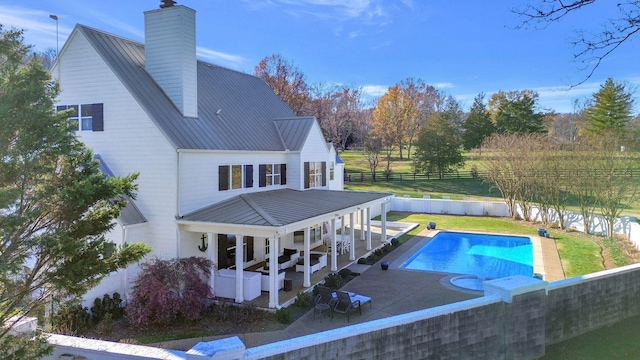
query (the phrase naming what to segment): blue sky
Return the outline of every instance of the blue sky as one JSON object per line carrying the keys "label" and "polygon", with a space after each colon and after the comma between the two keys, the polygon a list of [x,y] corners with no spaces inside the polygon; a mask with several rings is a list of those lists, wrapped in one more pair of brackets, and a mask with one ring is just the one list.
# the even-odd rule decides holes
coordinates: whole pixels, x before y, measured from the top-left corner
{"label": "blue sky", "polygon": [[[570,90],[568,86],[585,79],[584,64],[574,61],[572,41],[577,30],[599,31],[607,18],[616,16],[615,1],[601,2],[563,20],[540,29],[516,29],[524,20],[510,10],[524,7],[527,1],[483,0],[258,0],[177,0],[178,4],[196,9],[198,57],[205,61],[250,73],[261,58],[277,53],[291,61],[303,72],[309,84],[343,84],[362,88],[372,99],[383,94],[387,88],[408,77],[420,78],[453,96],[468,110],[476,94],[483,92],[488,96],[497,91],[532,89],[540,93],[540,107],[571,113],[573,100],[589,98],[608,77],[635,85],[640,85],[640,68],[638,62],[640,35],[615,51],[585,83]],[[58,18],[60,48],[77,23],[143,42],[143,11],[159,8],[160,0],[99,1],[91,0],[24,0],[19,2],[0,0],[0,25],[25,29],[25,41],[40,50],[56,47],[56,22],[48,16],[54,13]]]}

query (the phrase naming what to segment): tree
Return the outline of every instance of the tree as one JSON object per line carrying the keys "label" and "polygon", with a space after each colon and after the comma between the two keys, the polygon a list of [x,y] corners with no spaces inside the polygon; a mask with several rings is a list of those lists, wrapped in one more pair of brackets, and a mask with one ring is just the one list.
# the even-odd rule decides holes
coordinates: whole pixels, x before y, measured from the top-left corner
{"label": "tree", "polygon": [[617,132],[609,132],[598,138],[596,142],[592,144],[597,155],[593,162],[594,172],[593,176],[598,180],[599,189],[595,194],[595,199],[601,213],[607,221],[607,237],[613,237],[614,223],[616,219],[621,213],[623,209],[633,204],[637,199],[638,190],[640,185],[632,173],[640,168],[640,160],[636,152],[620,150],[624,140],[619,137]]}
{"label": "tree", "polygon": [[289,107],[297,116],[305,115],[308,111],[307,107],[309,100],[309,86],[305,83],[304,75],[293,63],[278,54],[274,54],[263,58],[254,69],[255,75],[262,78],[270,87]]}
{"label": "tree", "polygon": [[[614,7],[618,10],[619,16],[608,20],[599,33],[582,30],[577,30],[577,38],[571,42],[577,49],[573,56],[583,63],[585,69],[589,69],[585,78],[573,86],[581,84],[590,78],[605,58],[640,31],[640,3],[636,0],[598,2],[598,4],[607,4]],[[595,0],[537,0],[531,2],[523,9],[513,11],[525,18],[524,26],[540,24],[544,25],[559,21],[568,15],[578,13],[580,9],[595,3]],[[584,23],[593,23],[593,18],[587,18]]]}
{"label": "tree", "polygon": [[9,324],[0,328],[0,358],[37,358],[50,351],[41,335],[13,335],[10,331],[15,322],[7,320],[13,315],[30,316],[50,298],[71,298],[80,296],[110,273],[142,258],[150,250],[143,244],[125,245],[116,250],[102,235],[110,230],[129,198],[134,198],[136,174],[121,178],[104,176],[92,154],[76,137],[70,126],[67,114],[54,113],[54,100],[58,93],[58,86],[52,81],[39,60],[33,57],[25,61],[31,47],[24,45],[21,31],[3,31],[0,26],[0,324]]}
{"label": "tree", "polygon": [[471,149],[479,147],[484,139],[495,132],[495,128],[484,103],[484,93],[480,93],[475,97],[474,102],[467,117],[462,126],[464,130],[462,134],[462,138],[465,149]]}
{"label": "tree", "polygon": [[389,88],[387,92],[378,99],[377,105],[373,112],[373,116],[374,120],[372,124],[371,135],[379,139],[386,154],[386,165],[385,172],[387,180],[390,175],[392,159],[391,155],[395,145],[402,144],[402,138],[405,132],[406,108],[403,104],[405,100],[404,94],[398,85]]}
{"label": "tree", "polygon": [[376,180],[376,172],[380,161],[379,157],[382,147],[381,141],[379,139],[372,136],[367,136],[364,142],[364,155],[367,161],[372,178],[373,182],[377,181]]}
{"label": "tree", "polygon": [[633,104],[633,100],[627,86],[623,84],[614,82],[612,78],[608,78],[603,85],[601,85],[599,91],[593,94],[593,105],[585,110],[585,115],[587,120],[585,128],[586,135],[597,136],[604,132],[613,131],[623,135],[626,127],[632,117],[631,112]]}
{"label": "tree", "polygon": [[442,180],[444,174],[457,169],[464,165],[464,158],[461,152],[461,142],[456,127],[448,123],[444,113],[439,113],[432,117],[425,128],[420,132],[416,145],[416,151],[414,157],[414,167],[416,172],[437,173]]}
{"label": "tree", "polygon": [[528,90],[503,92],[501,91],[492,95],[489,101],[489,109],[497,132],[502,133],[529,133],[542,132],[544,129],[543,123],[544,115],[537,111],[537,103],[538,95],[536,92]]}

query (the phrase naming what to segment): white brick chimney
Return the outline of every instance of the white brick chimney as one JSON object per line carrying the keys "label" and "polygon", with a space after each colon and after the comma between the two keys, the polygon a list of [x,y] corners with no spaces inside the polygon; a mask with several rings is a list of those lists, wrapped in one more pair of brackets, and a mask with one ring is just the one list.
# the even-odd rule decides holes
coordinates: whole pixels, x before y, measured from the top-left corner
{"label": "white brick chimney", "polygon": [[195,21],[195,10],[182,6],[169,5],[158,9],[145,12],[145,69],[156,81],[185,117],[197,117],[197,71]]}

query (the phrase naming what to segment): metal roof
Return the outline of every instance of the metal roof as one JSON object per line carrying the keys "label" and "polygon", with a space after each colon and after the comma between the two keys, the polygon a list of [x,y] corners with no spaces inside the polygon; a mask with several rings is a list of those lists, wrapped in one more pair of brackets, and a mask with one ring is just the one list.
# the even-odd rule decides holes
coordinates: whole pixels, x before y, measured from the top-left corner
{"label": "metal roof", "polygon": [[393,195],[388,193],[341,191],[313,189],[309,190],[280,189],[275,190],[243,194],[203,208],[182,216],[178,220],[197,222],[256,226],[279,227],[293,224],[298,222],[333,213],[371,202],[381,201]]}
{"label": "metal roof", "polygon": [[130,40],[77,24],[75,31],[82,33],[97,52],[131,93],[176,149],[199,149],[253,151],[273,151],[298,150],[306,138],[311,127],[309,123],[316,118],[303,118],[299,121],[295,115],[261,78],[201,61],[197,61],[198,83],[198,118],[183,117],[178,109],[148,73],[144,70],[144,45]]}
{"label": "metal roof", "polygon": [[[143,214],[137,207],[133,201],[129,196],[125,196],[127,201],[127,205],[123,208],[118,219],[123,226],[131,225],[136,224],[146,223],[147,221]],[[100,155],[96,154],[95,159],[99,161],[100,171],[105,175],[109,177],[115,177],[109,168]]]}

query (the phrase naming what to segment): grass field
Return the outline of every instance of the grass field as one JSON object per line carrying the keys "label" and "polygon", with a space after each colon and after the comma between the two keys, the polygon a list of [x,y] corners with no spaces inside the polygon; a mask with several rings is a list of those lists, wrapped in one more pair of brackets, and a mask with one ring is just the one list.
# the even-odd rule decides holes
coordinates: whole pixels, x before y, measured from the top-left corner
{"label": "grass field", "polygon": [[[427,180],[420,180],[414,181],[407,177],[402,180],[385,181],[380,175],[377,182],[345,182],[344,188],[349,190],[390,192],[398,196],[408,195],[415,198],[422,198],[424,194],[436,199],[448,196],[454,200],[460,200],[467,197],[472,200],[489,199],[495,201],[502,201],[502,197],[499,191],[490,184],[485,182],[481,179],[453,179],[439,180],[434,178]],[[367,161],[362,152],[347,150],[339,154],[345,165],[345,173],[352,173],[369,172]],[[392,172],[408,174],[413,172],[411,160],[406,159],[406,152],[404,159],[394,158],[391,166]],[[459,170],[460,173],[469,173],[472,166],[483,167],[470,153],[465,153],[466,162],[464,167]],[[627,215],[640,217],[640,200],[623,210],[621,215]],[[578,211],[577,202],[569,200],[568,210]],[[384,168],[385,162],[381,161],[377,171],[381,172]]]}

